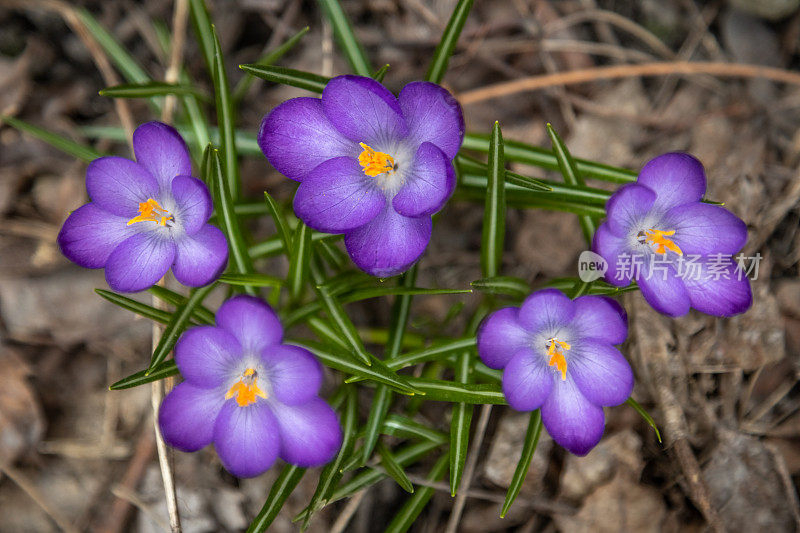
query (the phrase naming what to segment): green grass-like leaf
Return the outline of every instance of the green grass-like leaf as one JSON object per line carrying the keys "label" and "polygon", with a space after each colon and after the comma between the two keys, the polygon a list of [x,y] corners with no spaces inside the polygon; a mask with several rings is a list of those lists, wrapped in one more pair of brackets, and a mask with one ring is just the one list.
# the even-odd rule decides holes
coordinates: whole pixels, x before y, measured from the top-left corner
{"label": "green grass-like leaf", "polygon": [[203,303],[204,298],[215,288],[216,283],[211,284],[194,290],[191,295],[183,306],[177,308],[167,326],[161,336],[157,346],[152,355],[148,370],[148,374],[154,371],[167,357],[174,347],[176,342],[187,326],[195,308]]}
{"label": "green grass-like leaf", "polygon": [[654,420],[650,414],[637,402],[630,396],[625,403],[632,407],[650,426],[654,431],[656,435],[658,442],[662,444],[662,438],[659,430]]}
{"label": "green grass-like leaf", "polygon": [[[549,122],[546,126],[547,132],[551,140],[553,147],[553,151],[557,159],[560,171],[566,183],[573,186],[580,187],[586,187],[585,183],[572,157],[565,144]],[[596,227],[594,220],[590,215],[579,215],[579,221],[582,231],[587,242],[591,244]]]}
{"label": "green grass-like leaf", "polygon": [[143,303],[110,291],[102,289],[94,289],[98,295],[112,303],[122,308],[149,319],[164,324],[169,323],[173,313],[163,310],[157,309],[149,305]]}
{"label": "green grass-like leaf", "polygon": [[257,64],[243,64],[238,67],[250,75],[272,82],[295,87],[321,94],[329,80],[329,78],[315,74],[284,67],[259,65]]}
{"label": "green grass-like leaf", "polygon": [[403,490],[409,493],[414,493],[414,487],[403,469],[397,462],[392,453],[381,441],[376,444],[376,449],[381,460],[381,464],[389,476],[393,478]]}
{"label": "green grass-like leaf", "polygon": [[309,267],[313,254],[313,249],[311,243],[311,236],[312,230],[302,222],[297,227],[294,236],[290,261],[288,277],[289,293],[293,302],[297,302],[301,300],[306,287],[306,283],[308,279]]}
{"label": "green grass-like leaf", "polygon": [[320,344],[304,340],[302,344],[313,352],[325,366],[356,376],[362,379],[385,384],[406,395],[425,394],[409,383],[410,378],[398,375],[392,371],[378,359],[372,359],[372,363],[369,367],[356,358],[348,351],[335,352]]}
{"label": "green grass-like leaf", "polygon": [[[474,407],[471,403],[455,403],[452,407],[452,415],[450,429],[449,479],[451,495],[455,496],[462,476],[468,450],[470,430]],[[469,350],[456,355],[455,376],[455,381],[464,385],[470,383],[470,372],[473,355]]]}
{"label": "green grass-like leaf", "polygon": [[390,67],[388,63],[383,66],[377,71],[376,70],[375,74],[371,77],[380,83],[382,83]]}
{"label": "green grass-like leaf", "polygon": [[517,299],[523,299],[531,293],[531,289],[529,284],[520,278],[509,276],[494,276],[496,277],[484,278],[473,281],[470,285],[476,290],[490,294],[498,294],[507,295]]}
{"label": "green grass-like leaf", "polygon": [[[343,434],[343,443],[335,458],[322,470],[316,490],[303,516],[301,530],[306,530],[314,513],[326,505],[342,476],[341,468],[342,464],[352,451],[355,442],[358,408],[358,395],[355,387],[344,385],[343,389],[344,399],[344,408],[340,418]],[[293,521],[297,521],[300,517],[296,517]]]}
{"label": "green grass-like leaf", "polygon": [[[506,140],[504,144],[505,158],[509,161],[518,162],[550,170],[559,170],[558,160],[553,152],[547,149],[530,145],[517,141]],[[576,168],[580,174],[586,177],[614,183],[628,183],[636,180],[638,174],[631,170],[611,166],[583,159],[575,159]],[[465,137],[462,149],[488,153],[489,149],[490,135],[469,133]]]}
{"label": "green grass-like leaf", "polygon": [[219,276],[219,281],[231,285],[240,286],[263,287],[281,287],[285,281],[277,277],[259,273],[245,274],[227,273]]}
{"label": "green grass-like leaf", "polygon": [[[428,503],[435,491],[434,487],[424,486],[419,488],[413,496],[409,498],[403,506],[394,517],[385,530],[388,533],[402,533],[408,530]],[[441,480],[444,474],[448,464],[448,454],[444,453],[439,458],[430,471],[426,479],[431,482],[437,482]]]}
{"label": "green grass-like leaf", "polygon": [[290,464],[286,464],[272,486],[264,504],[259,512],[247,529],[247,533],[261,533],[266,532],[271,524],[277,516],[286,501],[302,478],[306,471],[306,469]]}
{"label": "green grass-like leaf", "polygon": [[420,439],[442,444],[446,442],[448,437],[443,433],[402,415],[396,414],[391,414],[386,417],[382,430],[383,434],[399,437]]}
{"label": "green grass-like leaf", "polygon": [[142,370],[131,375],[116,382],[109,387],[110,390],[121,390],[135,387],[163,379],[171,376],[178,375],[179,371],[174,360],[170,359],[161,363],[154,368]]}
{"label": "green grass-like leaf", "polygon": [[[624,293],[638,290],[638,286],[634,283],[625,287],[618,287],[601,280],[595,280],[587,290],[585,294],[596,295],[614,296]],[[576,277],[570,277],[566,278],[555,278],[546,283],[541,287],[555,288],[560,290],[566,292],[574,288],[581,280]]]}
{"label": "green grass-like leaf", "polygon": [[214,50],[213,73],[213,80],[217,115],[220,138],[220,144],[228,193],[234,202],[239,196],[240,180],[237,149],[235,139],[235,111],[230,92],[230,87],[219,40],[213,24],[211,28],[213,39]]}
{"label": "green grass-like leaf", "polygon": [[190,85],[180,84],[173,84],[155,81],[136,84],[123,84],[110,87],[100,90],[99,95],[114,98],[150,98],[160,96],[174,95],[179,96],[192,96],[204,100],[210,100],[209,96],[198,89]]}
{"label": "green grass-like leaf", "polygon": [[21,120],[10,116],[0,115],[0,121],[9,125],[42,141],[67,154],[86,162],[90,162],[104,155],[90,147],[83,145],[72,140]]}
{"label": "green grass-like leaf", "polygon": [[490,144],[486,196],[482,229],[481,260],[482,273],[484,277],[494,277],[498,275],[501,267],[504,247],[506,206],[505,197],[505,176],[503,144],[501,129],[499,123],[495,122],[493,128]]}
{"label": "green grass-like leaf", "polygon": [[215,48],[214,42],[215,38],[211,20],[206,6],[204,0],[189,0],[191,20],[202,56],[205,62],[208,73],[213,79],[215,68],[214,62]]}
{"label": "green grass-like leaf", "polygon": [[442,35],[442,37],[435,50],[425,80],[440,84],[446,72],[449,61],[470,11],[474,0],[459,0],[450,18]]}
{"label": "green grass-like leaf", "polygon": [[335,37],[343,53],[350,64],[354,73],[363,76],[370,76],[373,71],[370,65],[363,48],[355,36],[353,29],[343,9],[338,0],[318,0],[318,4],[322,7],[326,17],[330,22],[334,30]]}
{"label": "green grass-like leaf", "polygon": [[503,405],[507,403],[500,387],[494,384],[468,384],[449,381],[421,378],[407,377],[407,382],[412,386],[425,394],[425,400],[468,403],[473,404],[490,404]]}
{"label": "green grass-like leaf", "polygon": [[[234,268],[240,274],[252,274],[252,263],[242,236],[238,219],[235,215],[232,198],[228,186],[228,181],[225,177],[218,149],[212,149],[211,154],[210,169],[211,175],[209,181],[213,182],[216,195],[217,219],[227,238],[230,249],[230,254]],[[245,286],[252,295],[256,293],[250,286]]]}
{"label": "green grass-like leaf", "polygon": [[[272,64],[277,61],[292,49],[309,31],[310,27],[306,26],[293,35],[282,44],[258,60],[254,65],[267,66]],[[233,97],[235,102],[240,102],[244,97],[255,78],[251,76],[243,76],[233,91]]]}
{"label": "green grass-like leaf", "polygon": [[538,443],[542,428],[541,412],[537,409],[531,413],[531,417],[528,426],[520,459],[516,467],[503,504],[500,515],[502,519],[507,513],[519,493],[529,469],[530,464]]}
{"label": "green grass-like leaf", "polygon": [[286,222],[283,210],[280,205],[266,190],[264,193],[266,206],[271,217],[276,227],[277,233],[283,245],[284,250],[286,250],[287,255],[290,255],[293,248],[292,243],[292,234]]}
{"label": "green grass-like leaf", "polygon": [[[147,290],[156,297],[165,302],[176,307],[184,306],[187,301],[186,297],[171,290],[157,285],[155,285]],[[193,310],[193,318],[200,323],[209,324],[213,324],[215,320],[214,312],[201,305],[196,305]]]}
{"label": "green grass-like leaf", "polygon": [[73,11],[93,37],[103,49],[112,62],[129,82],[136,83],[144,83],[150,81],[151,78],[132,56],[126,51],[125,47],[118,42],[115,37],[102,26],[89,11],[83,8],[77,8]]}

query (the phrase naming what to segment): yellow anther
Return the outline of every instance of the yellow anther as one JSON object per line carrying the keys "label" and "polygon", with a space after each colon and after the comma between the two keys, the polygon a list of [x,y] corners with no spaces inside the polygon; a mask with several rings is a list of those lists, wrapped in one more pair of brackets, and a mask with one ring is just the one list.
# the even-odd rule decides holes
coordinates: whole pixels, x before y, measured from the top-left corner
{"label": "yellow anther", "polygon": [[559,341],[555,338],[548,339],[548,347],[547,354],[550,358],[548,365],[551,366],[556,366],[557,370],[561,372],[562,380],[566,380],[567,364],[566,360],[563,354],[562,350],[570,350],[571,346],[565,342]]}
{"label": "yellow anther", "polygon": [[238,405],[243,407],[256,402],[256,396],[267,399],[267,395],[257,386],[257,374],[254,368],[248,368],[242,374],[242,378],[229,389],[225,396],[225,400],[235,397]]}
{"label": "yellow anther", "polygon": [[166,221],[173,220],[173,216],[165,209],[160,206],[156,200],[150,198],[145,202],[139,203],[139,215],[131,219],[127,223],[127,225],[131,225],[135,223],[148,221],[157,223],[162,226],[166,226]]}
{"label": "yellow anther", "polygon": [[384,173],[394,172],[396,166],[394,160],[391,156],[385,153],[376,151],[372,148],[364,143],[359,143],[363,150],[358,159],[359,163],[362,167],[364,172],[367,176],[374,177]]}
{"label": "yellow anther", "polygon": [[665,254],[667,249],[677,254],[682,256],[683,252],[678,245],[667,237],[675,234],[675,230],[671,230],[667,231],[663,230],[648,229],[645,236],[646,242],[657,246],[656,253],[661,254]]}

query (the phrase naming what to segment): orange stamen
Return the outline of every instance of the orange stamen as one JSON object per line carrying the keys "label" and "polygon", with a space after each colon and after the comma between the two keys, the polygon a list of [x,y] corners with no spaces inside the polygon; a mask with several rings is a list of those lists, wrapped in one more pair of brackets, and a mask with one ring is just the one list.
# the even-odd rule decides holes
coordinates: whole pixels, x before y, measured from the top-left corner
{"label": "orange stamen", "polygon": [[662,230],[648,229],[646,232],[646,242],[657,245],[656,253],[661,254],[665,254],[667,249],[675,253],[682,256],[683,253],[679,246],[671,240],[665,237],[675,235],[675,230]]}
{"label": "orange stamen", "polygon": [[243,407],[256,402],[256,396],[267,399],[267,395],[257,386],[257,374],[254,369],[248,368],[242,373],[242,378],[231,387],[225,396],[225,400],[235,397],[238,405]]}
{"label": "orange stamen", "polygon": [[368,176],[375,177],[381,174],[394,171],[396,169],[394,160],[391,156],[385,153],[376,151],[372,148],[364,143],[359,143],[363,150],[358,159],[359,163],[363,168],[364,173]]}
{"label": "orange stamen", "polygon": [[548,348],[547,353],[550,357],[548,365],[551,366],[556,366],[557,370],[561,372],[562,380],[566,381],[567,363],[563,353],[561,350],[570,350],[571,346],[567,343],[558,340],[552,337],[548,342]]}
{"label": "orange stamen", "polygon": [[139,215],[131,219],[127,223],[127,225],[131,225],[135,223],[148,221],[157,223],[162,226],[166,226],[166,222],[175,218],[165,209],[160,206],[156,200],[150,198],[145,202],[139,203]]}

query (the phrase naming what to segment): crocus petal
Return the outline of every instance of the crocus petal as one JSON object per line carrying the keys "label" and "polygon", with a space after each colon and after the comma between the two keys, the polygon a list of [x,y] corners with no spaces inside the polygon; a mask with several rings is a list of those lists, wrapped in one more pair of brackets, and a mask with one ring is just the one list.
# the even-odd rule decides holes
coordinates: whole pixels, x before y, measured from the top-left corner
{"label": "crocus petal", "polygon": [[408,138],[413,140],[417,143],[430,142],[438,146],[451,160],[455,157],[463,141],[465,126],[461,107],[458,102],[449,92],[439,85],[428,82],[413,82],[406,85],[399,94],[398,100],[409,129]]}
{"label": "crocus petal", "polygon": [[187,234],[191,235],[199,231],[208,220],[212,212],[212,200],[207,186],[199,179],[189,176],[177,176],[172,180],[171,189],[177,208],[173,214],[176,220]]}
{"label": "crocus petal", "polygon": [[637,181],[639,185],[645,186],[655,192],[657,196],[654,204],[657,209],[664,211],[678,205],[700,201],[706,189],[706,178],[702,164],[694,157],[685,153],[667,153],[650,160],[641,170]]}
{"label": "crocus petal", "polygon": [[719,262],[713,258],[706,258],[701,262],[699,270],[691,275],[687,274],[683,279],[692,307],[704,313],[715,316],[728,317],[745,312],[752,305],[753,297],[749,280],[744,271],[738,268],[736,261],[723,259]]}
{"label": "crocus petal", "polygon": [[209,388],[222,385],[243,355],[243,351],[241,345],[233,335],[225,330],[212,326],[197,326],[189,329],[181,335],[175,346],[174,353],[175,362],[185,380],[195,386]]}
{"label": "crocus petal", "polygon": [[113,290],[124,292],[136,292],[149,288],[161,279],[168,271],[175,258],[175,244],[159,230],[137,233],[124,241],[110,254],[105,266],[105,273],[106,281]]}
{"label": "crocus petal", "polygon": [[502,386],[505,397],[511,407],[518,411],[531,411],[542,406],[551,392],[555,380],[561,378],[556,376],[554,369],[548,367],[543,357],[530,348],[522,348],[510,360],[503,373]]}
{"label": "crocus petal", "polygon": [[258,143],[262,151],[272,165],[280,172],[291,179],[300,181],[313,169],[326,160],[342,156],[357,157],[361,150],[359,146],[346,138],[332,125],[323,112],[320,98],[302,97],[288,100],[271,111],[262,121],[258,136]]}
{"label": "crocus petal", "polygon": [[665,223],[668,228],[675,230],[675,234],[670,237],[681,249],[684,255],[729,254],[733,255],[743,247],[747,239],[747,228],[744,222],[732,213],[720,206],[696,202],[675,207],[668,212],[665,217]]}
{"label": "crocus petal", "polygon": [[607,218],[605,223],[610,231],[618,237],[627,237],[634,226],[644,218],[653,206],[656,199],[656,194],[646,187],[632,183],[620,187],[609,199],[606,204]]}
{"label": "crocus petal", "polygon": [[266,368],[267,377],[276,400],[286,405],[299,405],[307,402],[317,395],[322,384],[323,376],[321,364],[317,360],[307,349],[298,346],[286,345],[273,345],[265,348],[260,354]]}
{"label": "crocus petal", "polygon": [[651,272],[648,266],[643,267],[640,275],[636,280],[645,299],[654,309],[664,314],[675,317],[684,315],[689,311],[690,305],[689,295],[682,279],[678,277],[675,268],[670,264],[654,265]]}
{"label": "crocus petal", "polygon": [[279,344],[283,336],[283,328],[277,316],[271,307],[261,300],[252,296],[240,295],[227,300],[218,310],[216,314],[217,325],[233,334],[247,353],[260,353],[268,346]]}
{"label": "crocus petal", "polygon": [[218,390],[197,387],[186,382],[177,385],[162,401],[159,411],[159,425],[164,439],[169,445],[186,452],[192,452],[203,448],[212,442],[215,422],[225,400],[224,395]]}
{"label": "crocus petal", "polygon": [[402,215],[410,217],[429,216],[441,209],[452,194],[455,187],[455,172],[449,158],[438,147],[426,141],[420,147],[416,153],[411,171],[407,176],[405,184],[393,198],[392,203],[395,210]]}
{"label": "crocus petal", "polygon": [[295,214],[312,228],[329,233],[339,233],[362,226],[375,218],[387,202],[383,193],[375,184],[373,179],[364,174],[357,160],[349,157],[340,157],[323,162],[308,174],[298,188],[293,203]]}
{"label": "crocus petal", "polygon": [[403,272],[421,257],[431,237],[432,222],[430,217],[409,218],[398,214],[389,204],[372,221],[345,234],[345,243],[347,251],[355,264],[362,270],[375,277],[389,277]]}
{"label": "crocus petal", "polygon": [[227,265],[228,255],[228,243],[222,231],[213,225],[206,224],[197,232],[192,235],[185,235],[181,238],[176,240],[176,253],[172,270],[177,280],[184,285],[192,287],[198,287],[206,285],[217,279]]}
{"label": "crocus petal", "polygon": [[545,427],[555,442],[562,446],[574,454],[580,456],[586,455],[601,439],[604,428],[604,414],[602,408],[588,401],[579,390],[573,380],[568,378],[567,380],[556,379],[551,393],[541,408],[542,420]]}
{"label": "crocus petal", "polygon": [[224,404],[216,420],[213,431],[213,442],[223,465],[230,473],[239,478],[255,477],[269,469],[277,458],[280,447],[280,429],[271,409],[266,402],[260,401],[242,408],[232,399]]}
{"label": "crocus petal", "polygon": [[113,250],[122,242],[133,234],[135,230],[127,225],[127,219],[113,215],[101,209],[94,204],[89,203],[73,211],[65,222],[58,235],[57,242],[63,254],[70,260],[77,264],[86,268],[100,268],[104,266]]}
{"label": "crocus petal", "polygon": [[139,204],[145,202],[150,198],[157,199],[159,191],[159,185],[155,178],[141,165],[130,160],[119,157],[110,156],[96,159],[89,164],[86,173],[86,184],[88,195],[97,206],[112,214],[130,219],[139,215]]}
{"label": "crocus petal", "polygon": [[634,382],[633,372],[628,362],[619,350],[609,344],[592,339],[584,339],[574,344],[569,358],[568,369],[569,375],[585,398],[591,403],[601,406],[610,406],[622,404],[631,394]]}
{"label": "crocus petal", "polygon": [[616,235],[611,232],[606,221],[598,227],[593,238],[593,243],[592,247],[593,251],[603,257],[608,264],[608,268],[604,276],[607,282],[616,286],[626,286],[630,284],[633,273],[633,257],[628,245],[627,239]]}
{"label": "crocus petal", "polygon": [[186,144],[178,132],[172,127],[160,122],[153,121],[143,124],[136,129],[133,136],[133,147],[137,162],[148,170],[156,179],[164,190],[168,190],[169,185],[173,178],[180,175],[191,176],[191,160]]}
{"label": "crocus petal", "polygon": [[323,92],[322,101],[324,113],[333,125],[346,137],[357,143],[376,144],[404,138],[408,132],[408,128],[397,100],[383,85],[368,77],[346,75],[330,79]]}
{"label": "crocus petal", "polygon": [[627,338],[627,316],[621,305],[613,299],[606,297],[589,295],[591,296],[582,296],[574,300],[575,306],[575,313],[573,321],[576,330],[580,331],[581,337],[590,338],[610,344],[621,344]]}
{"label": "crocus petal", "polygon": [[519,313],[519,320],[522,326],[532,333],[536,333],[546,330],[555,330],[570,323],[575,313],[575,307],[573,301],[562,292],[556,289],[544,289],[531,294],[522,304]]}
{"label": "crocus petal", "polygon": [[311,467],[320,466],[330,461],[339,450],[342,440],[342,431],[335,411],[323,400],[319,398],[314,398],[308,402],[301,405],[293,406],[273,404],[273,412],[280,428],[281,445],[280,450],[280,458],[289,463],[303,467]]}
{"label": "crocus petal", "polygon": [[512,307],[507,307],[498,310],[489,315],[482,323],[477,334],[477,341],[478,353],[482,361],[491,368],[497,369],[504,368],[515,354],[530,343],[530,335],[520,324],[518,318],[518,308]]}

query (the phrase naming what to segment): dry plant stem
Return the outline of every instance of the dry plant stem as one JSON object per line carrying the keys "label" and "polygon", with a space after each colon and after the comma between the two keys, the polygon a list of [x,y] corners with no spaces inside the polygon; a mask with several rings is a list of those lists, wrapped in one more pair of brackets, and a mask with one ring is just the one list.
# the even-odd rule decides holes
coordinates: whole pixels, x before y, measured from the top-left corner
{"label": "dry plant stem", "polygon": [[646,385],[661,412],[665,447],[671,450],[678,462],[686,482],[689,497],[700,511],[712,530],[718,532],[725,531],[716,509],[712,505],[708,488],[704,482],[698,462],[689,444],[689,432],[687,420],[673,389],[674,383],[679,380],[669,365],[677,355],[668,348],[674,342],[668,326],[663,322],[667,320],[652,309],[637,295],[627,295],[625,307],[631,310],[631,322],[637,349],[632,352],[637,359],[635,367],[638,371],[641,382]]}
{"label": "dry plant stem", "polygon": [[0,472],[2,472],[23,490],[57,525],[60,529],[67,533],[78,533],[78,529],[73,526],[60,512],[53,508],[44,496],[30,479],[21,472],[9,465],[0,464]]}
{"label": "dry plant stem", "polygon": [[365,489],[358,492],[351,497],[349,499],[347,504],[331,527],[330,533],[343,533],[345,532],[350,521],[365,497],[367,491]]}
{"label": "dry plant stem", "polygon": [[459,485],[456,497],[447,526],[446,533],[457,533],[459,522],[469,493],[469,487],[472,481],[476,467],[482,443],[491,413],[492,405],[488,404],[483,404],[469,456],[465,465],[463,476]]}
{"label": "dry plant stem", "polygon": [[145,501],[134,491],[126,487],[120,485],[116,485],[111,488],[112,493],[118,498],[134,506],[138,509],[161,529],[165,531],[169,528],[168,527]]}
{"label": "dry plant stem", "polygon": [[[182,62],[188,15],[188,0],[175,0],[172,24],[172,44],[170,49],[169,64],[165,74],[165,81],[168,83],[176,83],[179,78],[180,69]],[[162,111],[162,121],[166,123],[171,123],[176,101],[176,95],[167,95],[164,107]]]}
{"label": "dry plant stem", "polygon": [[663,76],[675,74],[692,75],[712,75],[722,77],[745,78],[761,78],[800,86],[800,73],[776,68],[757,65],[717,62],[697,62],[678,61],[674,62],[657,62],[632,65],[619,65],[590,68],[523,78],[491,85],[462,93],[456,96],[463,106],[498,98],[505,97],[523,92],[538,90],[555,86],[573,85],[603,80],[637,77]]}

